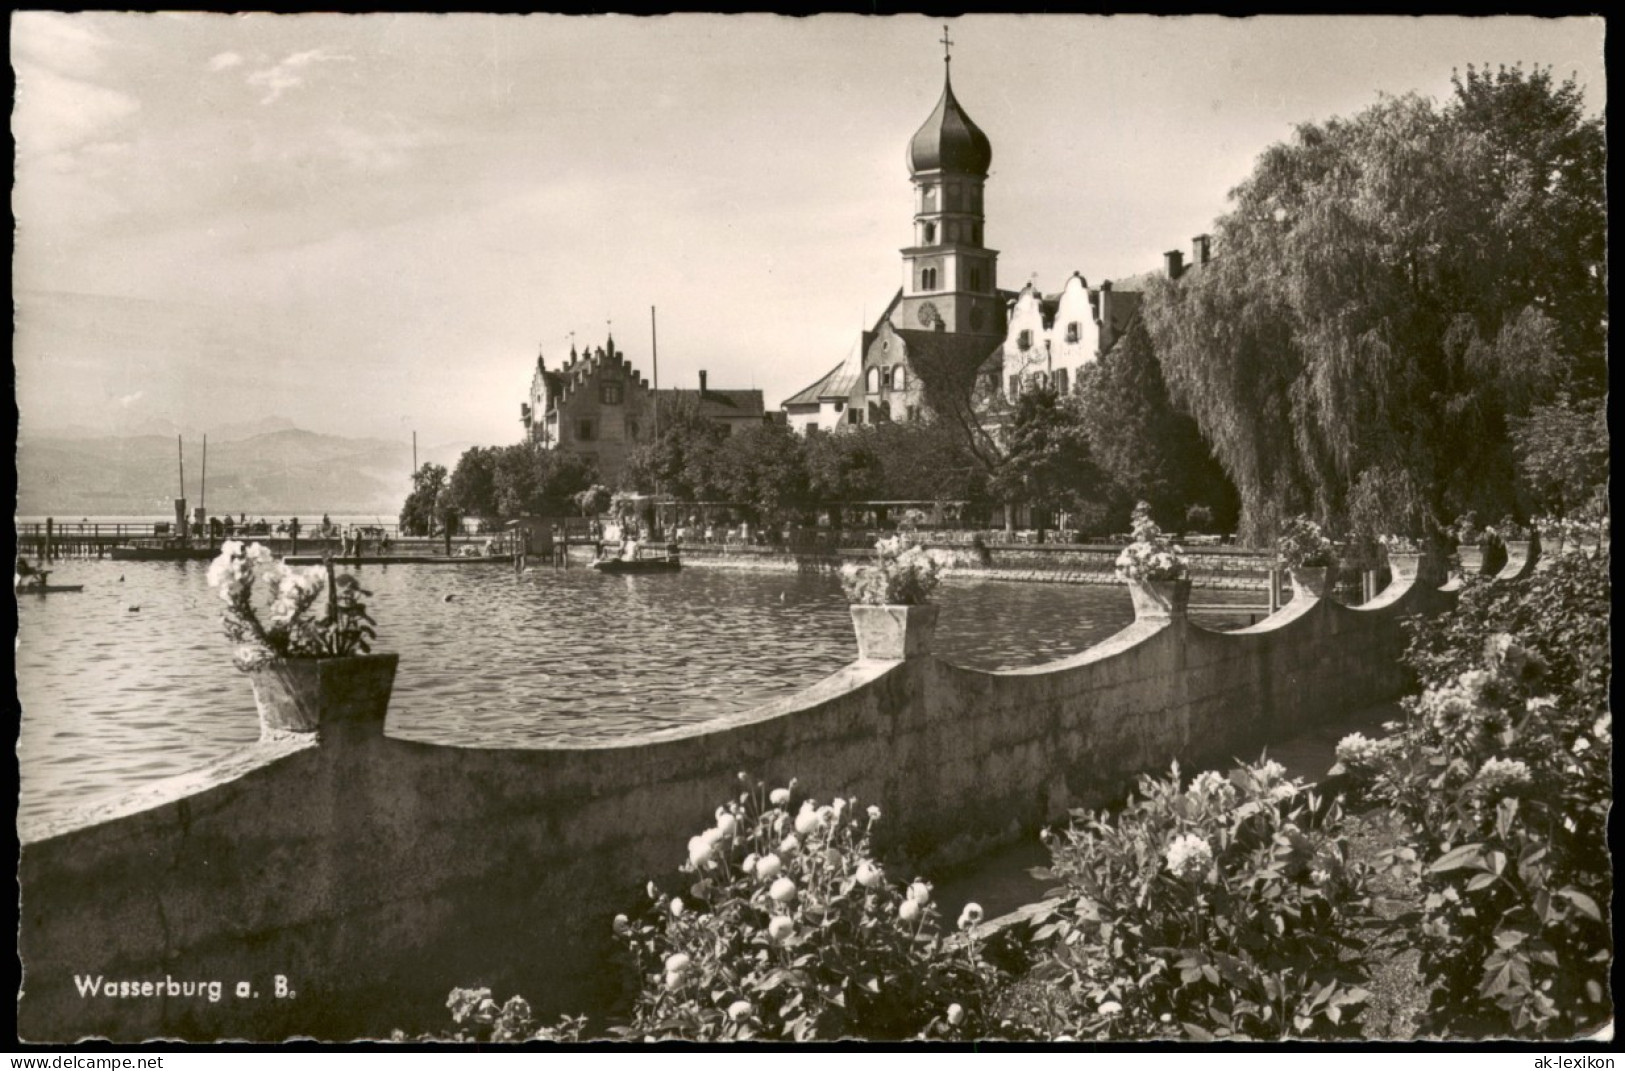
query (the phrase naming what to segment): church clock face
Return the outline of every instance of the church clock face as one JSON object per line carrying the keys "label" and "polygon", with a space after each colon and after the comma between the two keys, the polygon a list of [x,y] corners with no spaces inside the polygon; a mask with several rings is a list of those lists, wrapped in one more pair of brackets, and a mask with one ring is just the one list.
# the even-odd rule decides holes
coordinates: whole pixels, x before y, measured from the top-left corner
{"label": "church clock face", "polygon": [[969,312],[969,324],[973,330],[978,330],[983,327],[986,319],[986,310],[980,302],[976,302],[971,305]]}
{"label": "church clock face", "polygon": [[919,307],[917,315],[919,322],[926,327],[932,327],[942,320],[937,306],[932,302],[927,301]]}

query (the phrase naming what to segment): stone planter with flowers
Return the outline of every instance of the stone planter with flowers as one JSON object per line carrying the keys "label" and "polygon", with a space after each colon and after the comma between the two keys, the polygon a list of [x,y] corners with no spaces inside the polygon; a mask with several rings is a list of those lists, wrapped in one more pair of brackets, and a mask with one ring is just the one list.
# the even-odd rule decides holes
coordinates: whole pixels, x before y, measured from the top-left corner
{"label": "stone planter with flowers", "polygon": [[1290,519],[1285,523],[1276,544],[1277,553],[1282,565],[1288,570],[1293,588],[1293,599],[1324,598],[1328,596],[1336,562],[1335,544],[1325,534],[1318,523],[1300,515]]}
{"label": "stone planter with flowers", "polygon": [[[264,545],[227,540],[209,570],[208,580],[228,606],[222,619],[226,635],[237,644],[233,663],[250,678],[261,723],[262,738],[323,732],[369,735],[381,734],[398,660],[396,654],[370,654],[370,641],[376,634],[362,597],[371,595],[348,573],[335,576],[330,559],[323,567],[300,569],[281,564]],[[263,611],[255,602],[255,587],[261,583],[271,591],[271,602]]]}
{"label": "stone planter with flowers", "polygon": [[1149,504],[1142,500],[1133,511],[1133,542],[1122,550],[1115,563],[1116,574],[1127,582],[1137,620],[1167,620],[1187,616],[1191,587],[1189,564],[1182,548],[1174,544],[1152,519]]}
{"label": "stone planter with flowers", "polygon": [[929,653],[938,615],[938,606],[927,601],[940,582],[942,562],[938,556],[899,536],[876,543],[877,561],[874,565],[849,564],[841,570],[841,581],[849,601],[861,659],[895,661],[918,657]]}

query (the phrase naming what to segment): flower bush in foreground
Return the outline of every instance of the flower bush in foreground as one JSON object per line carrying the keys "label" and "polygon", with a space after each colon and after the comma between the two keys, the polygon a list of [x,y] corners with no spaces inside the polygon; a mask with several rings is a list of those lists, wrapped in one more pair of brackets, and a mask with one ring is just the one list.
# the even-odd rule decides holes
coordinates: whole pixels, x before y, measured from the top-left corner
{"label": "flower bush in foreground", "polygon": [[1358,929],[1371,918],[1365,868],[1351,862],[1338,805],[1323,806],[1274,761],[1234,769],[1228,776],[1207,771],[1184,787],[1176,764],[1165,778],[1141,777],[1137,794],[1118,814],[1075,812],[1069,829],[1048,838],[1053,864],[1038,876],[1062,880],[1061,901],[1036,923],[1035,940],[1050,943],[1050,961],[1035,972],[1069,988],[1075,1010],[1070,1032],[1081,1038],[1146,1038],[1180,1032],[1197,1039],[1352,1036],[1368,994]]}
{"label": "flower bush in foreground", "polygon": [[1120,578],[1133,580],[1168,581],[1187,579],[1189,575],[1188,562],[1182,548],[1176,545],[1162,531],[1152,518],[1149,503],[1142,501],[1135,506],[1132,517],[1133,542],[1122,550],[1115,562],[1116,573]]}
{"label": "flower bush in foreground", "polygon": [[[1593,1028],[1612,1013],[1606,988],[1613,947],[1605,911],[1612,892],[1612,871],[1605,841],[1611,797],[1611,720],[1606,703],[1606,565],[1576,559],[1555,564],[1552,573],[1523,582],[1524,593],[1545,592],[1549,599],[1525,636],[1496,632],[1482,638],[1484,589],[1469,589],[1456,613],[1418,629],[1410,653],[1429,688],[1405,703],[1405,720],[1380,744],[1348,737],[1339,745],[1336,772],[1349,775],[1355,799],[1391,808],[1402,818],[1409,841],[1388,851],[1389,865],[1421,882],[1421,908],[1394,921],[1416,936],[1424,978],[1433,987],[1425,1028],[1453,1034],[1515,1034],[1567,1038]],[[1466,663],[1468,644],[1477,644],[1476,664]],[[1549,598],[1568,590],[1579,602]]]}
{"label": "flower bush in foreground", "polygon": [[[263,544],[226,540],[206,576],[227,606],[222,619],[226,636],[238,644],[233,660],[245,672],[274,658],[325,658],[367,653],[376,631],[361,596],[370,596],[350,574],[333,575],[331,567],[302,569],[283,565]],[[253,593],[258,582],[268,588],[269,604],[263,619]],[[320,612],[315,608],[325,593],[327,597]]]}
{"label": "flower bush in foreground", "polygon": [[873,1039],[974,1036],[983,1029],[983,1007],[995,973],[968,932],[982,912],[971,904],[959,921],[964,934],[952,939],[942,933],[929,884],[893,882],[873,855],[869,836],[880,810],[840,798],[823,805],[807,798],[792,808],[792,788],[745,787],[739,798],[717,809],[715,825],[691,839],[682,871],[693,879],[684,896],[670,896],[649,884],[650,909],[642,919],[616,918],[615,929],[638,963],[644,983],[625,1036],[702,1040],[758,1038],[806,1040],[858,1036]]}
{"label": "flower bush in foreground", "polygon": [[870,566],[850,564],[843,567],[839,576],[850,603],[872,605],[918,605],[926,603],[939,584],[942,561],[934,552],[928,551],[902,536],[877,541],[877,564]]}
{"label": "flower bush in foreground", "polygon": [[1311,568],[1332,566],[1335,560],[1335,546],[1322,530],[1319,524],[1304,516],[1295,516],[1286,522],[1276,544],[1277,552],[1283,564],[1289,568]]}

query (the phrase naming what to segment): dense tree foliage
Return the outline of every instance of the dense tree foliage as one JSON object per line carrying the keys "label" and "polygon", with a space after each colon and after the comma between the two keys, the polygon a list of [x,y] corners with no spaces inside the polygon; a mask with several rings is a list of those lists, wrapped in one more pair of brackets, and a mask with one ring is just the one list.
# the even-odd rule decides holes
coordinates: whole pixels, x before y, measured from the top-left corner
{"label": "dense tree foliage", "polygon": [[1084,366],[1078,376],[1077,403],[1093,460],[1115,485],[1122,501],[1148,501],[1157,519],[1170,528],[1182,528],[1193,507],[1204,508],[1205,526],[1228,530],[1235,525],[1240,504],[1234,487],[1206,443],[1192,418],[1172,405],[1158,359],[1143,321],[1137,317],[1114,346],[1097,361]]}
{"label": "dense tree foliage", "polygon": [[991,491],[1008,503],[1026,503],[1042,511],[1075,510],[1085,504],[1099,501],[1109,493],[1109,482],[1092,458],[1083,419],[1072,397],[1063,401],[1051,387],[1041,386],[1025,390],[1013,405],[1002,446],[1003,459],[991,478]]}
{"label": "dense tree foliage", "polygon": [[446,486],[444,504],[454,508],[463,516],[503,519],[525,516],[556,516],[575,512],[574,496],[594,484],[597,470],[590,460],[566,451],[544,450],[529,442],[500,447],[473,447],[464,453]]}
{"label": "dense tree foliage", "polygon": [[715,453],[716,470],[714,481],[725,500],[740,504],[754,522],[776,525],[799,515],[810,506],[808,470],[802,440],[784,424],[765,423],[727,436]]}
{"label": "dense tree foliage", "polygon": [[1471,509],[1488,516],[1527,511],[1527,494],[1519,499],[1510,428],[1562,389],[1590,398],[1602,388],[1607,306],[1602,273],[1606,221],[1601,123],[1584,118],[1577,86],[1554,84],[1547,70],[1469,71],[1443,109],[1415,96],[1383,100],[1353,118],[1300,126],[1292,142],[1268,148],[1216,227],[1221,256],[1183,281],[1156,283],[1143,308],[1175,404],[1189,411],[1240,491],[1247,530],[1265,535],[1282,516],[1309,511],[1335,527],[1422,532]]}
{"label": "dense tree foliage", "polygon": [[1575,405],[1564,395],[1551,405],[1534,407],[1529,416],[1514,427],[1513,437],[1519,468],[1537,510],[1561,517],[1594,516],[1607,512],[1607,487],[1609,467],[1609,440],[1603,398],[1597,397]]}
{"label": "dense tree foliage", "polygon": [[444,466],[426,463],[413,474],[413,489],[403,505],[399,518],[400,529],[406,535],[423,536],[432,534],[441,512],[441,499],[446,494],[447,472]]}
{"label": "dense tree foliage", "polygon": [[622,489],[667,495],[681,501],[719,501],[725,497],[718,481],[717,453],[728,436],[728,429],[701,415],[698,404],[685,396],[669,406],[662,407],[660,433],[656,438],[630,451],[620,481]]}
{"label": "dense tree foliage", "polygon": [[500,448],[475,446],[464,452],[450,477],[447,492],[448,499],[464,516],[483,517],[496,517],[501,515],[497,505],[496,481],[497,459],[501,452]]}

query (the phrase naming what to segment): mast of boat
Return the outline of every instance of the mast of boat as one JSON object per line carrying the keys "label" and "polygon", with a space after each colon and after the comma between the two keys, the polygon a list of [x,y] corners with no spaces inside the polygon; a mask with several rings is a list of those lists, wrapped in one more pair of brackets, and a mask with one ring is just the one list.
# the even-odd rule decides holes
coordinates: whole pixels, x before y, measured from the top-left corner
{"label": "mast of boat", "polygon": [[[658,353],[656,319],[656,307],[651,304],[651,357],[654,389],[653,400],[654,441],[658,444],[660,435],[658,369]],[[657,476],[654,489],[656,527],[660,527],[659,498],[660,492],[659,480]]]}
{"label": "mast of boat", "polygon": [[183,440],[182,435],[177,435],[177,456],[178,460],[180,515],[177,519],[179,530],[179,535],[183,543],[188,541],[190,530],[186,515],[186,504],[184,484],[184,463]]}
{"label": "mast of boat", "polygon": [[207,460],[207,438],[206,433],[203,435],[202,450],[202,475],[200,479],[200,506],[204,511],[206,516],[206,482]]}

